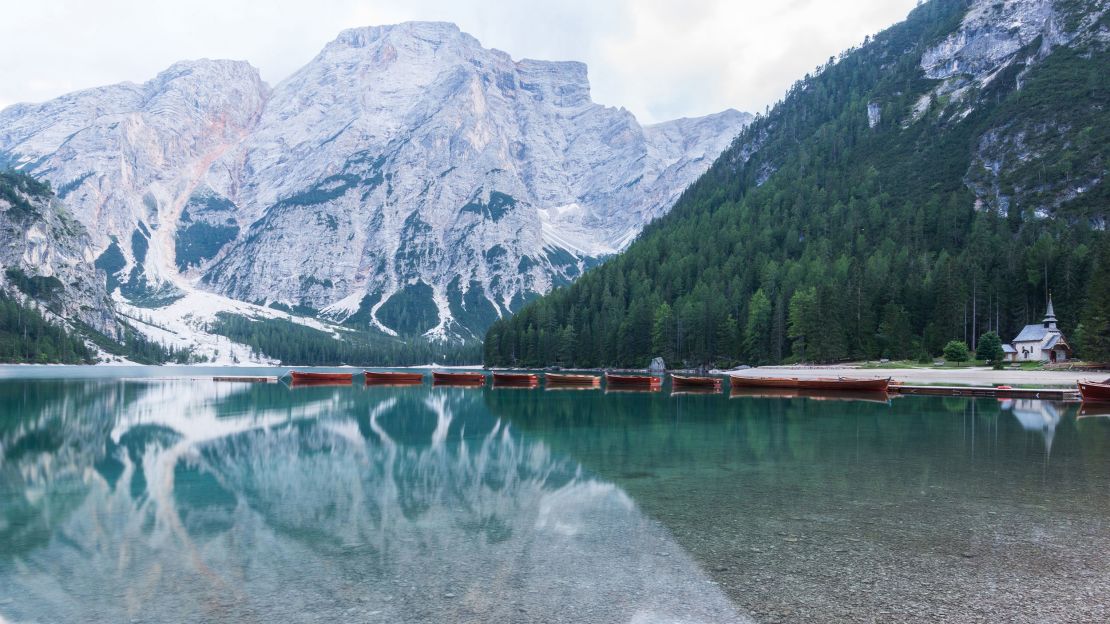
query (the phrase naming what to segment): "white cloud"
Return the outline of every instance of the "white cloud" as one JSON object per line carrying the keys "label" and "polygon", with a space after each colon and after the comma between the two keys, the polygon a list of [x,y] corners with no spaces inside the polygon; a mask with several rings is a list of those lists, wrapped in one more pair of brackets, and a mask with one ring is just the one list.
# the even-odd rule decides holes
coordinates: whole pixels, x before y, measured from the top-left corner
{"label": "white cloud", "polygon": [[273,84],[307,62],[343,28],[418,19],[452,21],[490,47],[506,50],[514,57],[585,61],[589,64],[594,98],[601,103],[628,108],[645,121],[705,114],[729,107],[755,112],[778,99],[790,84],[830,56],[903,18],[917,0],[778,0],[571,0],[542,2],[437,0],[199,0],[167,2],[152,0],[37,0],[33,2],[5,1],[0,29],[0,107],[20,101],[42,101],[73,90],[122,81],[144,81],[177,60],[200,57],[245,59],[260,68],[265,78]]}

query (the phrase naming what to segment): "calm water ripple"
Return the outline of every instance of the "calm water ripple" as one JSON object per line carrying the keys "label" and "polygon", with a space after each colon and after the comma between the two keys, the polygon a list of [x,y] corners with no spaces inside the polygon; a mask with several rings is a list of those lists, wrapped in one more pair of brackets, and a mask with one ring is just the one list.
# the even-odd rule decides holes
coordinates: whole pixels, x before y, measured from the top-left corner
{"label": "calm water ripple", "polygon": [[0,382],[0,618],[15,622],[200,622],[657,622],[989,620],[1105,621],[1110,535],[1110,418],[1076,418],[1076,406],[1043,402],[916,398],[879,402],[476,389],[323,387],[220,383],[201,379],[11,379]]}

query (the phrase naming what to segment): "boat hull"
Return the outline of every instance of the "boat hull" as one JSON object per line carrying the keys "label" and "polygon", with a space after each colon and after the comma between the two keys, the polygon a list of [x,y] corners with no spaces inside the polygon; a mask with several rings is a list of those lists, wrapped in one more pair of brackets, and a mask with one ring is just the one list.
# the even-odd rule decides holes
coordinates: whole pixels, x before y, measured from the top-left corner
{"label": "boat hull", "polygon": [[721,378],[671,375],[672,384],[675,389],[721,390]]}
{"label": "boat hull", "polygon": [[326,373],[298,371],[290,371],[291,379],[296,382],[334,382],[332,383],[343,382],[350,383],[353,379],[353,375],[349,373]]}
{"label": "boat hull", "polygon": [[365,384],[401,384],[414,385],[423,383],[423,373],[378,372],[364,371]]}
{"label": "boat hull", "polygon": [[433,372],[433,383],[440,385],[453,385],[480,386],[485,384],[486,380],[486,376],[482,373],[472,372],[474,373],[447,373]]}
{"label": "boat hull", "polygon": [[1082,382],[1077,383],[1082,398],[1084,402],[1110,402],[1110,383]]}
{"label": "boat hull", "polygon": [[532,387],[539,385],[539,377],[535,374],[511,373],[493,373],[493,384],[501,386]]}
{"label": "boat hull", "polygon": [[549,374],[545,374],[545,382],[550,386],[573,386],[577,387],[586,386],[600,386],[600,378],[596,376],[588,375]]}
{"label": "boat hull", "polygon": [[730,384],[732,388],[777,388],[794,389],[798,388],[798,380],[794,378],[751,377],[739,376],[732,376],[730,380]]}
{"label": "boat hull", "polygon": [[775,388],[784,389],[815,390],[829,392],[885,392],[889,390],[890,379],[855,379],[851,378],[819,379],[775,378],[733,376],[730,382],[732,388]]}
{"label": "boat hull", "polygon": [[634,388],[657,389],[661,387],[663,379],[653,376],[625,375],[618,375],[606,374],[605,378],[607,386],[614,388]]}
{"label": "boat hull", "polygon": [[798,381],[798,388],[805,390],[835,391],[848,392],[886,392],[889,387],[890,379],[857,379],[839,378],[837,379],[811,379]]}

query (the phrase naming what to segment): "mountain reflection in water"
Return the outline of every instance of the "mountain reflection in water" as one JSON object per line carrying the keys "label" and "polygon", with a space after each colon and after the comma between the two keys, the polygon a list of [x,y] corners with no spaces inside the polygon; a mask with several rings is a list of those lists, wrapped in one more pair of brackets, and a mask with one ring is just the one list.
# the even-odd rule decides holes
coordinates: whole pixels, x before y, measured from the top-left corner
{"label": "mountain reflection in water", "polygon": [[293,393],[277,385],[229,385],[179,380],[130,382],[76,381],[2,382],[0,392],[0,614],[15,621],[361,621],[724,622],[744,620],[661,525],[645,516],[619,487],[585,473],[579,465],[488,414],[481,392],[456,389],[305,388]]}

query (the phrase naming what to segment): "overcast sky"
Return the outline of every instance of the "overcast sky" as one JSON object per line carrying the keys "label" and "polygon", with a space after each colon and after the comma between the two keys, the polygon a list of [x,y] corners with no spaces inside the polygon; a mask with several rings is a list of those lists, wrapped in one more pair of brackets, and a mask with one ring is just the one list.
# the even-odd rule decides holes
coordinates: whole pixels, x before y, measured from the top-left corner
{"label": "overcast sky", "polygon": [[516,58],[586,61],[595,102],[626,107],[645,122],[711,113],[730,107],[755,113],[780,98],[791,83],[831,56],[905,17],[917,0],[573,0],[549,1],[507,0],[48,0],[4,0],[0,36],[0,108],[17,102],[45,100],[77,89],[125,81],[143,82],[177,60],[207,57],[247,60],[260,69],[265,80],[273,85],[307,62],[343,28],[418,20],[453,21],[487,46],[504,50]]}

